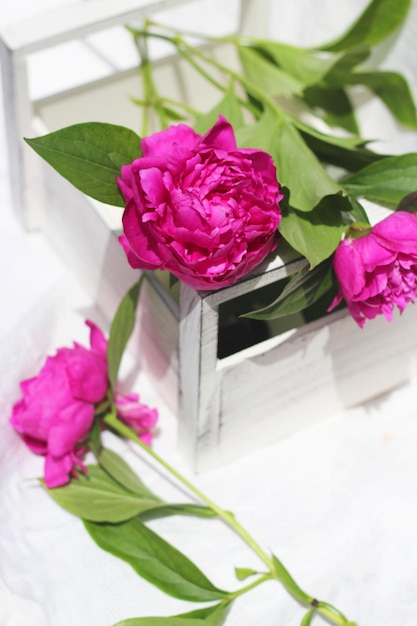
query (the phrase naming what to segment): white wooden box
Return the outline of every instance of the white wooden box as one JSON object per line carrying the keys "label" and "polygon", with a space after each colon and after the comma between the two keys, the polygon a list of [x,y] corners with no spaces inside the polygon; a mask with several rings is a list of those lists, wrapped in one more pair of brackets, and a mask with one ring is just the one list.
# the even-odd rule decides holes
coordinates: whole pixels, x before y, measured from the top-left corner
{"label": "white wooden box", "polygon": [[[291,329],[223,358],[218,358],[219,307],[230,300],[282,279],[300,269],[304,262],[290,251],[279,248],[280,255],[267,262],[235,286],[212,293],[197,292],[182,285],[175,300],[154,274],[146,281],[139,312],[139,330],[132,345],[157,388],[176,413],[179,420],[179,442],[192,467],[199,471],[218,465],[343,409],[368,400],[406,381],[415,370],[417,339],[416,309],[412,307],[390,324],[380,317],[360,330],[345,311],[334,313],[314,322]],[[28,32],[16,28],[6,32],[1,42],[4,79],[10,95],[7,110],[12,170],[25,178],[17,209],[29,227],[40,225],[110,320],[121,297],[138,276],[129,267],[117,239],[122,211],[88,200],[22,145],[21,136],[40,134],[82,121],[99,120],[135,127],[139,119],[137,109],[129,101],[128,95],[139,96],[136,70],[127,68],[95,81],[33,102],[28,95],[25,60],[30,51],[47,48],[47,40],[56,41],[57,32],[32,40],[38,30],[32,24]],[[80,31],[89,33],[99,29],[93,13],[86,18],[84,12],[100,5],[102,24],[112,25],[137,14],[139,3],[145,12],[160,3],[149,0],[135,3],[123,0],[127,13],[117,12],[113,4],[93,0],[84,4],[78,21],[65,31],[65,19],[60,22],[64,38],[75,37]],[[157,76],[163,82],[171,80],[173,60],[160,63]],[[189,94],[215,102],[217,94],[196,89],[193,77]],[[259,8],[268,4],[262,0],[255,15],[261,29],[265,16]],[[238,28],[243,29],[249,15],[240,12]],[[247,11],[255,4],[243,3]],[[103,22],[103,7],[109,13]],[[248,21],[254,29],[253,14]]]}
{"label": "white wooden box", "polygon": [[219,304],[292,274],[299,269],[302,261],[291,255],[283,254],[236,285],[216,292],[197,292],[181,284],[178,306],[153,278],[141,310],[140,352],[146,354],[146,367],[156,384],[174,397],[178,388],[179,442],[192,467],[200,471],[219,465],[335,413],[371,399],[403,383],[416,373],[417,339],[417,310],[412,306],[390,323],[381,317],[367,323],[361,330],[344,309],[318,320],[284,332],[224,358],[218,358]]}

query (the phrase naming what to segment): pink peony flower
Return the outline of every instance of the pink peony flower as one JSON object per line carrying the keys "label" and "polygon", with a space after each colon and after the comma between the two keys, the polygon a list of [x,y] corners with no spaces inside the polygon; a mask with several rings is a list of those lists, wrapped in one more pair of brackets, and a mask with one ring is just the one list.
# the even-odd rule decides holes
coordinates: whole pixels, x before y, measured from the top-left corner
{"label": "pink peony flower", "polygon": [[32,451],[45,456],[45,484],[50,488],[65,484],[77,466],[85,470],[80,458],[84,452],[82,443],[86,438],[94,421],[95,405],[106,397],[109,385],[107,376],[106,341],[99,328],[87,320],[90,331],[90,350],[76,343],[73,348],[60,348],[54,356],[48,357],[38,376],[21,382],[23,398],[14,405],[10,421]]}
{"label": "pink peony flower", "polygon": [[131,267],[147,269],[166,269],[192,288],[210,290],[232,284],[259,264],[276,246],[276,231],[281,219],[279,202],[282,198],[274,164],[270,155],[258,149],[237,149],[232,126],[220,116],[213,128],[202,137],[182,123],[143,139],[141,143],[143,156],[122,168],[118,184],[126,202],[123,223],[124,234],[120,239]]}
{"label": "pink peony flower", "polygon": [[[71,475],[76,475],[76,468],[87,471],[81,459],[86,451],[84,443],[93,424],[96,405],[106,398],[109,388],[107,358],[107,341],[101,330],[93,322],[85,321],[90,329],[90,350],[74,342],[73,348],[59,348],[55,356],[48,357],[38,376],[21,382],[23,397],[13,407],[10,421],[30,449],[35,453],[45,456],[45,483],[49,489],[68,483]],[[118,416],[136,431],[148,446],[151,442],[151,429],[157,421],[157,412],[140,403],[137,394],[122,395],[116,392],[115,404]]]}
{"label": "pink peony flower", "polygon": [[401,313],[409,302],[413,302],[417,297],[417,214],[397,211],[375,225],[369,233],[359,238],[346,238],[339,244],[334,257],[334,270],[339,282],[339,292],[329,308],[331,310],[344,299],[354,320],[363,328],[366,319],[372,319],[382,313],[390,322],[396,305]]}

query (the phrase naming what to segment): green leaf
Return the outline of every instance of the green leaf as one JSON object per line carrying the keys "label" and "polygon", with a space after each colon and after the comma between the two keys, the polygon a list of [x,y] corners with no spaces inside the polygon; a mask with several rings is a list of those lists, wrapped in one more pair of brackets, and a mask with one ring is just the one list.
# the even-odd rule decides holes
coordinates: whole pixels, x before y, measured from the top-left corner
{"label": "green leaf", "polygon": [[194,125],[194,131],[202,135],[204,134],[217,122],[219,115],[223,115],[233,127],[235,131],[243,125],[243,116],[240,103],[234,91],[233,83],[230,83],[225,91],[224,95],[219,103],[207,113],[199,117]]}
{"label": "green leaf", "polygon": [[122,357],[135,323],[136,310],[141,286],[143,280],[143,276],[132,286],[123,298],[119,305],[112,322],[110,330],[107,353],[108,369],[110,382],[113,387],[116,385],[118,373]]}
{"label": "green leaf", "polygon": [[339,137],[323,133],[298,119],[287,114],[291,122],[298,130],[302,138],[308,147],[315,155],[320,160],[345,169],[349,171],[356,171],[364,167],[369,164],[381,159],[386,156],[370,151],[364,147],[365,141],[359,137]]}
{"label": "green leaf", "polygon": [[69,512],[81,518],[97,522],[107,522],[116,523],[127,520],[150,508],[162,506],[163,502],[145,488],[143,496],[129,492],[111,478],[99,465],[89,465],[86,474],[81,474],[66,485],[47,490],[49,495],[60,505]]}
{"label": "green leaf", "polygon": [[254,319],[274,319],[295,313],[301,311],[310,306],[334,287],[333,275],[331,262],[325,261],[313,269],[305,268],[293,276],[287,284],[277,299],[268,306],[246,314],[242,316]]}
{"label": "green leaf", "polygon": [[[254,39],[252,43],[251,47],[242,47],[242,50],[247,51],[258,52],[259,58],[267,62],[265,56],[271,59],[287,76],[291,76],[294,81],[294,87],[298,86],[298,90],[289,93],[297,93],[299,89],[321,82],[338,60],[339,56],[332,56],[324,57],[311,50],[304,49],[287,44],[268,40]],[[248,55],[246,62],[252,64],[252,58]],[[257,69],[257,65],[255,61],[252,73]],[[262,66],[258,68],[262,71]],[[282,95],[280,94],[271,94],[272,95]]]}
{"label": "green leaf", "polygon": [[97,459],[100,465],[113,479],[127,490],[139,496],[156,500],[162,502],[161,500],[146,487],[138,476],[122,458],[112,450],[106,448],[102,448]]}
{"label": "green leaf", "polygon": [[411,193],[406,195],[400,202],[396,208],[396,210],[406,211],[411,212],[417,212],[417,191]]}
{"label": "green leaf", "polygon": [[258,122],[249,126],[242,127],[237,133],[238,145],[242,147],[249,147],[262,149],[272,155],[277,169],[278,181],[290,189],[292,206],[300,211],[310,211],[319,203],[323,196],[334,194],[340,191],[340,187],[325,170],[317,158],[303,140],[296,128],[276,110],[268,107]]}
{"label": "green leaf", "polygon": [[176,616],[164,617],[153,617],[133,618],[125,620],[114,625],[115,626],[220,626],[224,623],[230,608],[230,603],[226,602],[222,603]]}
{"label": "green leaf", "polygon": [[305,614],[300,624],[300,626],[311,626],[312,620],[315,614],[316,614],[316,610],[317,609],[313,608]]}
{"label": "green leaf", "polygon": [[[244,72],[248,79],[260,90],[270,97],[275,97],[293,94],[301,94],[303,90],[304,85],[299,81],[266,59],[254,48],[242,45],[238,45],[238,52],[240,61]],[[258,91],[252,94],[258,99],[259,95]]]}
{"label": "green leaf", "polygon": [[370,46],[363,43],[360,44],[342,54],[333,65],[325,77],[324,84],[329,87],[337,87],[346,86],[346,78],[349,77],[353,69],[368,59],[371,53],[371,49]]}
{"label": "green leaf", "polygon": [[185,503],[169,503],[142,512],[138,515],[142,521],[147,521],[173,515],[182,515],[206,518],[210,518],[217,517],[217,514],[208,507],[202,505],[198,505]]}
{"label": "green leaf", "polygon": [[397,206],[405,196],[415,191],[417,187],[417,153],[409,153],[404,155],[388,157],[381,160],[366,167],[345,179],[343,185],[347,192],[356,197],[364,197],[375,202],[391,208],[396,208]]}
{"label": "green leaf", "polygon": [[272,556],[276,578],[285,586],[285,587],[289,593],[293,595],[293,597],[303,603],[309,603],[314,599],[309,596],[300,588],[286,568],[283,565],[273,554]]}
{"label": "green leaf", "polygon": [[400,74],[394,72],[382,71],[363,71],[351,74],[346,80],[347,83],[353,85],[363,85],[373,92],[385,105],[391,113],[398,121],[414,130],[417,130],[417,112],[411,91],[405,78]]}
{"label": "green leaf", "polygon": [[236,567],[235,570],[236,577],[240,580],[244,580],[250,577],[259,573],[255,570],[248,568],[244,568]]}
{"label": "green leaf", "polygon": [[231,601],[222,601],[221,603],[207,607],[183,614],[176,616],[189,619],[192,618],[197,618],[203,621],[204,624],[212,626],[219,626],[224,623],[225,620],[230,609]]}
{"label": "green leaf", "polygon": [[117,525],[109,524],[97,524],[90,522],[84,522],[87,529],[94,541],[103,549],[128,563],[141,576],[168,594],[181,599],[202,602],[223,599],[227,594],[223,591],[217,589],[195,565],[183,554],[143,524],[138,518]]}
{"label": "green leaf", "polygon": [[398,28],[407,16],[411,4],[411,0],[373,0],[347,31],[335,40],[327,44],[319,46],[319,50],[334,51],[346,50],[365,43],[370,45],[374,45],[379,43],[385,39]]}
{"label": "green leaf", "polygon": [[349,194],[349,200],[352,206],[352,218],[357,222],[366,224],[370,224],[369,218],[364,208],[357,199],[353,196]]}
{"label": "green leaf", "polygon": [[44,136],[25,140],[38,154],[60,174],[79,190],[91,197],[102,202],[117,206],[123,207],[125,203],[117,187],[116,178],[120,173],[121,166],[129,163],[141,156],[139,136],[130,129],[120,126],[96,122],[90,122],[67,127]]}
{"label": "green leaf", "polygon": [[208,623],[204,620],[182,617],[170,617],[133,617],[129,619],[125,619],[112,626],[202,626]]}
{"label": "green leaf", "polygon": [[86,474],[81,474],[66,485],[48,490],[49,495],[66,510],[79,517],[96,522],[104,522],[117,523],[139,516],[142,520],[149,520],[178,514],[206,518],[211,518],[217,516],[208,507],[185,503],[166,503],[147,488],[140,479],[121,458],[113,452],[107,449],[100,452],[99,459],[101,465],[88,465]]}
{"label": "green leaf", "polygon": [[337,247],[346,228],[347,214],[353,208],[348,198],[339,194],[325,196],[315,207],[313,211],[306,213],[298,211],[291,206],[287,212],[283,213],[283,217],[278,230],[289,244],[309,261],[311,269],[332,255]]}
{"label": "green leaf", "polygon": [[321,116],[325,123],[332,127],[342,128],[353,134],[359,134],[359,129],[352,105],[344,89],[340,88],[326,88],[315,86],[306,89],[304,93],[304,98],[309,107],[315,111],[317,115]]}

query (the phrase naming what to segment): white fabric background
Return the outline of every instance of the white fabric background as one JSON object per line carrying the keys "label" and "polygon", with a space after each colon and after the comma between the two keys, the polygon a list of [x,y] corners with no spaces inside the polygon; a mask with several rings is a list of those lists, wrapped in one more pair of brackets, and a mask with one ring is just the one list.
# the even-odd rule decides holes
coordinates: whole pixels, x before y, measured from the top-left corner
{"label": "white fabric background", "polygon": [[[266,549],[274,550],[306,591],[339,607],[361,626],[415,626],[417,618],[417,380],[408,385],[356,409],[343,413],[220,469],[191,479],[221,505],[232,511]],[[41,233],[25,233],[12,215],[4,139],[3,119],[0,125],[0,500],[0,626],[109,626],[124,618],[149,615],[167,615],[182,612],[192,605],[167,597],[140,578],[128,566],[100,550],[88,537],[80,521],[59,508],[39,487],[36,479],[42,472],[42,459],[29,453],[7,422],[12,404],[18,397],[18,380],[35,373],[46,353],[75,339],[86,342],[87,333],[82,320],[88,315],[103,324],[102,317]],[[153,528],[195,560],[216,585],[236,588],[233,565],[258,567],[257,559],[220,522],[171,518],[151,523]],[[227,621],[228,626],[292,626],[300,622],[303,611],[276,583],[268,583],[239,600]],[[158,399],[142,372],[135,386],[145,401],[160,408],[160,433],[155,442],[155,449],[188,475],[176,451],[176,420]],[[163,497],[181,501],[186,496],[147,464],[141,453],[113,439],[109,442],[124,454],[151,488]],[[7,10],[14,18],[29,5],[22,0],[15,1]],[[289,13],[297,3],[285,3]]]}

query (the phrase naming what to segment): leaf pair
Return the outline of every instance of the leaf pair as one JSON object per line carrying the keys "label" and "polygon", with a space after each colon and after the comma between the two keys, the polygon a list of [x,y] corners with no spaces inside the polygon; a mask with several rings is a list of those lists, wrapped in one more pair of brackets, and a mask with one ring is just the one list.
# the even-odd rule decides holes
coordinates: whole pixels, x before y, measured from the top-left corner
{"label": "leaf pair", "polygon": [[48,490],[49,495],[67,511],[84,519],[96,522],[119,523],[140,515],[148,518],[176,514],[196,515],[203,517],[210,517],[214,514],[205,507],[192,504],[168,504],[151,492],[123,459],[111,450],[103,449],[99,456],[100,465],[88,465],[86,474],[79,474],[78,478],[63,486]]}

